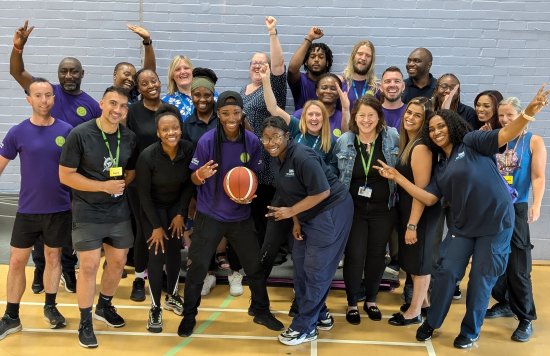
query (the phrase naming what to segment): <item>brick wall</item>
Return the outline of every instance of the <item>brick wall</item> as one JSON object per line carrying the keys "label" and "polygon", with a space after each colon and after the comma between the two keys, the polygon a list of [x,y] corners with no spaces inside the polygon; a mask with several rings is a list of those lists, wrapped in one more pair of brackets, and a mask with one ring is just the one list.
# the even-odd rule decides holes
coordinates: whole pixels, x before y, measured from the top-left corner
{"label": "brick wall", "polygon": [[[321,26],[325,32],[324,40],[334,52],[333,71],[341,73],[354,42],[368,38],[376,45],[377,58],[376,71],[379,75],[387,66],[398,65],[403,71],[406,57],[414,47],[428,47],[434,55],[432,73],[436,76],[448,72],[456,73],[462,83],[462,101],[471,106],[477,92],[488,89],[498,89],[506,96],[517,96],[525,102],[530,99],[542,81],[550,82],[550,2],[542,0],[508,1],[415,0],[379,1],[318,0],[314,2],[300,2],[288,0],[216,0],[208,2],[188,0],[130,1],[63,1],[24,1],[3,1],[0,16],[0,99],[0,139],[13,124],[21,121],[30,111],[19,88],[8,73],[12,35],[27,17],[36,27],[23,53],[28,72],[56,81],[57,64],[64,56],[76,56],[82,61],[86,73],[82,87],[98,100],[103,89],[111,83],[113,66],[120,61],[129,61],[139,65],[141,53],[138,37],[126,29],[125,23],[140,23],[151,31],[157,57],[158,71],[164,84],[170,57],[182,53],[192,58],[195,66],[209,66],[218,73],[218,89],[238,89],[247,82],[248,61],[254,51],[268,51],[268,38],[263,21],[264,15],[274,15],[278,20],[279,35],[287,62],[311,26]],[[550,227],[550,182],[548,182],[541,220],[532,226],[536,257],[550,259],[550,238],[546,233]],[[0,191],[16,191],[19,187],[18,164],[15,160],[0,177]],[[550,145],[550,110],[546,109],[531,127],[532,131],[544,137],[546,144]]]}

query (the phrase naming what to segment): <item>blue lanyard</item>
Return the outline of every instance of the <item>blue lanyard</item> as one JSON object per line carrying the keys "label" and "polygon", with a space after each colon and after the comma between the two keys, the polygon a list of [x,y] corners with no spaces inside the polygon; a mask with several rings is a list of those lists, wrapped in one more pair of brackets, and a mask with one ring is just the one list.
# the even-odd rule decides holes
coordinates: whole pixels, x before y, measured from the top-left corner
{"label": "blue lanyard", "polygon": [[367,80],[364,81],[365,83],[364,87],[363,87],[361,96],[359,96],[357,91],[356,88],[355,82],[356,81],[352,80],[352,87],[354,91],[356,98],[356,99],[360,99],[361,97],[365,95],[367,88]]}
{"label": "blue lanyard", "polygon": [[[315,148],[319,141],[319,137],[321,136],[317,136],[315,141],[313,145],[314,146],[311,146],[312,149],[316,149]],[[302,139],[304,138],[304,134],[300,134],[300,137],[299,137],[297,142],[300,143],[301,143]],[[307,147],[307,144],[306,145]]]}

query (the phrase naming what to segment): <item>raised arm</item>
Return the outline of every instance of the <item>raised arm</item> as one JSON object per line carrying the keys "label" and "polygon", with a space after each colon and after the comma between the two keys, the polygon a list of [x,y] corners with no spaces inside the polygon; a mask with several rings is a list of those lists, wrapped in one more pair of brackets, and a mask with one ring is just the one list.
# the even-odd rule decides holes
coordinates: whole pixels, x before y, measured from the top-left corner
{"label": "raised arm", "polygon": [[341,104],[342,110],[342,114],[341,129],[342,133],[348,131],[349,129],[350,111],[350,102],[347,93],[343,92],[339,85],[337,85],[337,89],[339,96]]}
{"label": "raised arm", "polygon": [[540,210],[543,196],[545,189],[545,172],[547,156],[547,152],[542,137],[533,135],[531,141],[531,149],[532,153],[531,166],[531,177],[532,187],[533,201],[528,214],[528,221],[529,223],[537,221],[540,216]]}
{"label": "raised arm", "polygon": [[323,32],[321,28],[317,27],[312,27],[304,38],[303,42],[301,44],[291,58],[288,67],[288,83],[296,83],[300,78],[300,69],[303,63],[306,54],[309,47],[315,39],[319,39],[323,36]]}
{"label": "raised arm", "polygon": [[265,23],[269,34],[270,44],[270,55],[271,69],[272,73],[276,76],[282,75],[285,71],[284,62],[284,56],[283,52],[278,36],[276,27],[277,21],[274,17],[268,15],[265,19]]}
{"label": "raised arm", "polygon": [[548,97],[550,93],[550,90],[544,90],[546,84],[543,84],[535,96],[525,109],[520,114],[517,118],[500,130],[498,134],[498,144],[500,148],[502,146],[516,137],[521,133],[529,122],[535,120],[534,116],[540,112],[544,107],[548,105],[549,101]]}
{"label": "raised arm", "polygon": [[150,69],[156,72],[156,59],[152,42],[149,31],[142,27],[130,24],[128,24],[127,27],[142,38],[145,52],[143,62],[143,69]]}
{"label": "raised arm", "polygon": [[279,116],[284,119],[288,126],[290,123],[290,115],[278,106],[276,100],[271,84],[270,77],[270,70],[267,64],[260,69],[260,75],[262,79],[262,83],[264,96],[264,100],[267,108],[271,115],[275,116]]}
{"label": "raised arm", "polygon": [[415,185],[402,175],[394,168],[388,165],[382,161],[378,159],[379,166],[373,166],[373,168],[377,169],[382,177],[388,179],[393,180],[409,193],[412,197],[416,199],[426,206],[432,206],[439,200],[437,196],[434,195]]}
{"label": "raised arm", "polygon": [[29,36],[33,30],[35,26],[29,27],[28,24],[28,20],[26,20],[23,26],[19,28],[15,33],[13,39],[13,45],[11,54],[10,59],[10,73],[13,77],[26,92],[32,80],[32,75],[28,72],[25,69],[22,55],[24,48]]}

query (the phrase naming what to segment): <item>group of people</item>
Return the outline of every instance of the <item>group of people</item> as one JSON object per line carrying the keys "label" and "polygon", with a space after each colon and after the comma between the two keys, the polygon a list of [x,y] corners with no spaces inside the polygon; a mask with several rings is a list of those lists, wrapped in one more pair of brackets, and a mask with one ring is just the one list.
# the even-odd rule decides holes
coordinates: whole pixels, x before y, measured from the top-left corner
{"label": "group of people", "polygon": [[[187,56],[175,56],[168,69],[168,94],[162,97],[150,32],[131,24],[128,28],[140,36],[145,48],[144,68],[138,70],[127,61],[116,65],[112,83],[98,103],[79,88],[85,72],[77,58],[63,58],[58,69],[59,85],[33,76],[25,70],[21,53],[33,29],[27,22],[15,32],[9,71],[25,91],[33,116],[9,130],[0,148],[0,172],[19,153],[21,161],[21,193],[12,237],[6,312],[0,322],[0,339],[21,329],[19,305],[25,286],[24,268],[33,247],[42,244],[45,266],[38,276],[45,292],[44,314],[52,329],[67,325],[55,302],[61,276],[68,287],[63,256],[74,262],[71,250],[77,250],[80,265],[75,288],[80,311],[79,342],[82,347],[98,347],[92,321],[93,317],[115,328],[126,324],[111,302],[123,273],[129,248],[133,248],[135,271],[131,300],[145,301],[144,279],[147,275],[152,300],[146,329],[154,333],[163,331],[161,296],[166,273],[165,308],[183,317],[177,331],[181,337],[192,336],[200,303],[216,281],[210,272],[217,267],[230,269],[231,294],[242,295],[242,268],[252,293],[248,313],[256,323],[281,333],[277,339],[286,346],[316,340],[319,330],[330,330],[335,324],[326,302],[333,276],[342,257],[347,298],[346,321],[356,326],[362,322],[358,302],[372,321],[383,319],[376,298],[386,264],[387,245],[393,260],[407,273],[411,294],[388,322],[395,326],[419,324],[416,339],[428,340],[445,319],[457,285],[472,258],[465,316],[453,346],[467,349],[478,339],[484,318],[516,315],[520,322],[511,339],[527,342],[532,334],[531,320],[536,319],[530,276],[532,247],[527,223],[538,220],[545,181],[546,152],[541,138],[526,131],[526,126],[548,103],[549,90],[542,88],[523,110],[517,98],[506,98],[495,89],[479,93],[472,108],[460,102],[460,82],[451,72],[436,79],[430,73],[433,57],[425,47],[413,50],[407,60],[407,80],[397,66],[387,67],[379,82],[374,72],[375,46],[369,41],[360,41],[354,46],[342,76],[330,72],[333,58],[329,45],[317,41],[325,35],[320,27],[312,27],[290,60],[287,71],[274,17],[265,17],[270,53],[255,53],[250,60],[250,82],[238,91],[216,92],[217,75],[211,68],[195,68]],[[271,313],[266,283],[280,248],[291,238],[295,297],[289,313],[294,318],[287,328]],[[235,200],[225,194],[222,183],[226,172],[241,165],[257,173],[259,185],[254,199]],[[177,290],[183,241],[189,248],[183,299]],[[103,249],[105,256],[98,301],[93,312],[96,277]],[[295,113],[285,113],[287,82],[294,98]],[[487,310],[491,292],[498,303]],[[527,204],[531,186],[534,198],[530,209]],[[442,241],[445,220],[448,232]]]}

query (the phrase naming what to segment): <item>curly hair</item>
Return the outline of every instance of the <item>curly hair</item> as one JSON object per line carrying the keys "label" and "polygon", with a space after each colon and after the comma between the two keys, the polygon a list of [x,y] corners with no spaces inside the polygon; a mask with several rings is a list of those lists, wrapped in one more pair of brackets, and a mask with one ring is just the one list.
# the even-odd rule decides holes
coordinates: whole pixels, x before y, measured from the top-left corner
{"label": "curly hair", "polygon": [[477,107],[477,103],[481,96],[488,96],[491,101],[493,109],[493,114],[490,120],[488,121],[492,129],[496,129],[502,127],[499,121],[498,116],[498,108],[499,104],[503,99],[503,95],[499,91],[495,90],[487,90],[483,91],[476,96],[474,100],[474,108]]}
{"label": "curly hair", "polygon": [[462,141],[465,135],[472,130],[470,125],[458,114],[454,111],[445,109],[436,111],[434,115],[429,118],[423,128],[422,137],[424,141],[433,152],[439,154],[445,154],[441,147],[437,146],[430,137],[430,132],[429,123],[436,117],[441,117],[447,126],[450,143],[454,146],[459,145]]}
{"label": "curly hair", "polygon": [[304,57],[303,64],[305,70],[308,71],[307,62],[311,53],[315,51],[316,47],[320,49],[324,52],[326,61],[326,72],[330,72],[333,62],[333,54],[331,49],[324,43],[312,43],[308,48],[306,53]]}

